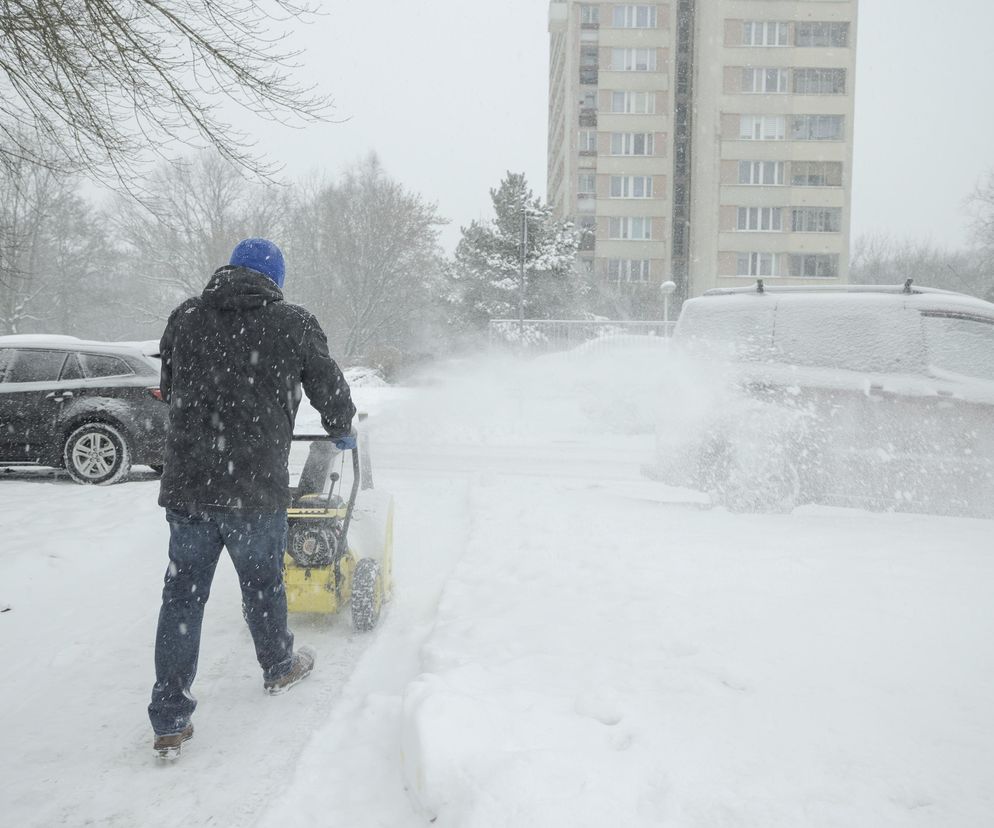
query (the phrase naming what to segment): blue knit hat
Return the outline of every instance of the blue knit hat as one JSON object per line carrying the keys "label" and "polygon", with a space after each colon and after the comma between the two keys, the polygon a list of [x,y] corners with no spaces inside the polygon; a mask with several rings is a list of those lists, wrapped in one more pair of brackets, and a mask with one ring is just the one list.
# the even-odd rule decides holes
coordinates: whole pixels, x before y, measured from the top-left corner
{"label": "blue knit hat", "polygon": [[283,254],[273,242],[260,238],[252,238],[241,241],[234,249],[229,264],[244,267],[260,273],[268,277],[279,287],[283,287],[285,274]]}

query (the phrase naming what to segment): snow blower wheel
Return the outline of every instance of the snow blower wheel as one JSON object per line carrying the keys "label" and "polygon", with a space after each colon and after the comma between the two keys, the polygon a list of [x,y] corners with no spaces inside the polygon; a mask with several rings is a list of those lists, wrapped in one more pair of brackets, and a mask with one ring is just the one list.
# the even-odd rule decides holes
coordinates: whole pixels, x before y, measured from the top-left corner
{"label": "snow blower wheel", "polygon": [[358,563],[354,572],[352,581],[351,610],[353,626],[357,632],[367,632],[373,629],[378,622],[382,606],[383,596],[382,579],[378,562],[370,558],[363,558]]}

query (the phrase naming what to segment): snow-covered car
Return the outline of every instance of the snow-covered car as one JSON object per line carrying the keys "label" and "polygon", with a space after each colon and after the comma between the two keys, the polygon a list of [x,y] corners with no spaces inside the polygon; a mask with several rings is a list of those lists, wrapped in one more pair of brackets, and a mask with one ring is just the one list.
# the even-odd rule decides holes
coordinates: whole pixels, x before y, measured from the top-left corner
{"label": "snow-covered car", "polygon": [[667,483],[703,489],[732,509],[746,511],[786,511],[803,502],[982,516],[994,516],[994,304],[961,294],[913,286],[910,281],[902,286],[849,286],[837,288],[765,287],[713,290],[684,304],[673,340],[678,351],[722,366],[729,390],[693,434],[676,441],[657,436],[657,457],[645,473]]}
{"label": "snow-covered car", "polygon": [[75,482],[105,484],[124,480],[133,464],[142,464],[161,472],[168,411],[159,391],[159,368],[154,343],[116,343],[87,341],[67,336],[41,335],[0,336],[0,464],[30,463],[65,468]]}

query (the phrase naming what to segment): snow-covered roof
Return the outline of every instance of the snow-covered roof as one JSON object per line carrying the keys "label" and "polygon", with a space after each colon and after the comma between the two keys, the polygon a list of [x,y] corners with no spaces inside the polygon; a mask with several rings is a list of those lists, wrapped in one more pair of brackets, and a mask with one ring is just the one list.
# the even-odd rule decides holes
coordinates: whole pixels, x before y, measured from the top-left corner
{"label": "snow-covered roof", "polygon": [[714,303],[746,303],[767,302],[775,306],[782,303],[822,306],[863,308],[869,305],[890,306],[896,305],[923,310],[956,311],[994,317],[994,304],[966,294],[926,286],[876,285],[774,285],[764,282],[760,290],[759,284],[736,288],[718,288],[706,291],[701,297],[689,300],[684,306],[703,302],[710,306]]}
{"label": "snow-covered roof", "polygon": [[137,351],[146,356],[157,356],[159,348],[158,340],[112,342],[108,341],[86,340],[67,335],[51,334],[16,334],[12,335],[0,336],[0,347],[20,347],[43,348],[61,350],[77,350],[89,348],[133,352]]}
{"label": "snow-covered roof", "polygon": [[[925,374],[934,360],[934,346],[949,342],[948,338],[930,339],[920,323],[922,313],[934,316],[972,317],[994,323],[994,304],[967,295],[943,291],[902,292],[898,290],[878,291],[765,291],[752,290],[710,294],[685,302],[675,333],[675,340],[723,359],[739,362],[778,362],[816,367],[830,367],[866,372]],[[960,343],[956,359],[969,357],[970,349]]]}
{"label": "snow-covered roof", "polygon": [[[681,319],[699,314],[713,315],[719,308],[738,313],[751,309],[757,313],[762,309],[774,309],[778,307],[811,308],[813,314],[823,311],[841,317],[850,312],[862,312],[878,307],[882,313],[894,308],[909,308],[914,310],[972,314],[994,319],[994,304],[965,294],[929,289],[918,289],[912,293],[878,290],[792,290],[785,287],[761,292],[754,289],[729,291],[709,291],[705,295],[685,302]],[[847,286],[852,287],[875,287],[871,286]]]}

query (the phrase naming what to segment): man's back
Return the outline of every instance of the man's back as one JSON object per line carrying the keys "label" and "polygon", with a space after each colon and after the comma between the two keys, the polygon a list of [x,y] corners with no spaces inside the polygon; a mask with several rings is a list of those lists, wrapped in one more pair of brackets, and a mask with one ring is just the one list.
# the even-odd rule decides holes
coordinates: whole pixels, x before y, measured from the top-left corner
{"label": "man's back", "polygon": [[201,296],[184,302],[172,313],[162,340],[162,391],[170,407],[170,424],[159,504],[174,508],[236,509],[263,512],[283,510],[289,502],[286,466],[295,415],[303,387],[314,406],[321,412],[324,425],[331,435],[347,433],[355,410],[344,378],[328,352],[326,338],[314,317],[303,308],[283,302],[281,290],[267,277],[246,268],[228,267],[218,270]]}

